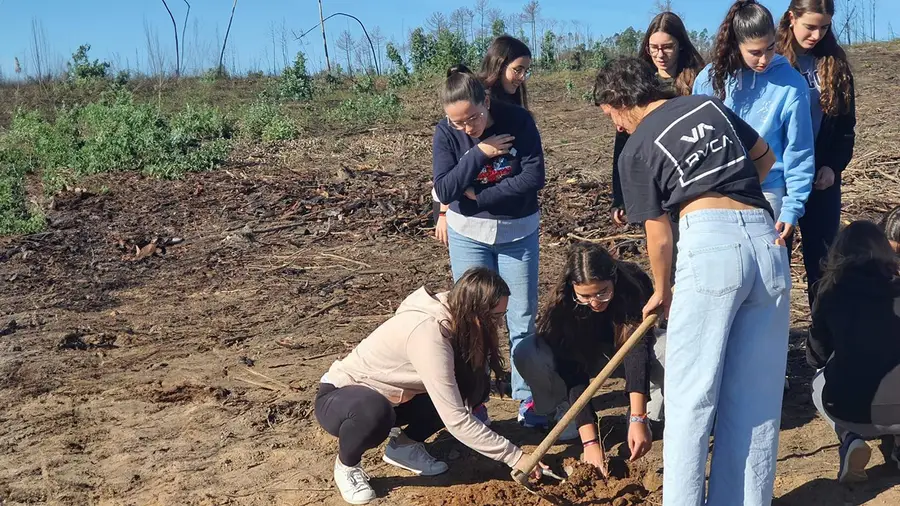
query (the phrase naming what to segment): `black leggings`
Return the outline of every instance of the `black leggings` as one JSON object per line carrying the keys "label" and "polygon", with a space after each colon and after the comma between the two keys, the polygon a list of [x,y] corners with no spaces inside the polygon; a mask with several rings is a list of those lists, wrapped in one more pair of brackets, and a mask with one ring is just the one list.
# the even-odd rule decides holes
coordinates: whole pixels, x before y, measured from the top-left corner
{"label": "black leggings", "polygon": [[350,386],[339,388],[327,383],[321,383],[315,402],[315,416],[321,427],[330,434],[339,438],[339,458],[343,465],[354,466],[360,463],[363,452],[376,447],[387,438],[392,428],[405,426],[404,434],[414,441],[423,442],[444,427],[444,423],[439,416],[428,394],[419,394],[409,401],[395,407],[381,394],[365,386]]}

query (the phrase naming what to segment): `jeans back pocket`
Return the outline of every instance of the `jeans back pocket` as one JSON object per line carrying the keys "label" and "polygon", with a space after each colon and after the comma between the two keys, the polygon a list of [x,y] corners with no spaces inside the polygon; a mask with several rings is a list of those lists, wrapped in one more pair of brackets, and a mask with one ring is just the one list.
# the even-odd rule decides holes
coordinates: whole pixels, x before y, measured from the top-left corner
{"label": "jeans back pocket", "polygon": [[[767,266],[769,272],[762,271],[762,277],[765,281],[767,290],[772,297],[780,295],[789,288],[790,272],[790,265],[787,248],[771,242],[766,242],[767,262],[761,262],[761,266],[765,269]],[[768,266],[764,265],[768,262]]]}
{"label": "jeans back pocket", "polygon": [[741,288],[743,279],[743,263],[739,243],[734,243],[693,249],[683,253],[688,257],[692,276],[694,281],[696,291],[707,295],[722,296],[735,292]]}

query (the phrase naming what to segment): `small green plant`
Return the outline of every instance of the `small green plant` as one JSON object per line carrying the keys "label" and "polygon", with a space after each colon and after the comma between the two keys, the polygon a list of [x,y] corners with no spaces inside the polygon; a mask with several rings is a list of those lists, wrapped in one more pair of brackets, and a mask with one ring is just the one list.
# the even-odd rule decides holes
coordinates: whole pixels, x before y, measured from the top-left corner
{"label": "small green plant", "polygon": [[36,206],[29,206],[26,202],[26,195],[24,183],[24,171],[8,163],[0,163],[0,235],[19,234],[27,234],[37,232],[43,229],[45,225],[45,217]]}
{"label": "small green plant", "polygon": [[354,82],[353,87],[353,91],[359,94],[368,94],[375,93],[376,87],[375,80],[372,75],[368,74],[363,74],[357,78]]}
{"label": "small green plant", "polygon": [[298,131],[296,125],[282,110],[276,103],[260,98],[259,100],[247,108],[241,118],[238,129],[241,138],[252,141],[258,141],[271,142],[296,138]]}
{"label": "small green plant", "polygon": [[313,95],[313,91],[312,80],[308,73],[306,66],[306,58],[303,52],[298,52],[293,65],[284,69],[279,84],[279,95],[285,99],[298,101],[303,100],[310,100]]}
{"label": "small green plant", "polygon": [[107,78],[110,63],[96,59],[92,62],[87,55],[91,48],[90,44],[85,44],[80,46],[76,52],[72,54],[72,61],[67,64],[67,74],[70,81],[80,82],[98,80],[103,80]]}
{"label": "small green plant", "polygon": [[574,94],[576,88],[575,84],[571,79],[567,79],[565,84],[566,90],[566,94],[569,98],[570,97]]}
{"label": "small green plant", "polygon": [[402,112],[402,105],[397,95],[392,92],[383,94],[369,95],[361,95],[344,101],[336,108],[329,112],[330,119],[343,124],[356,125],[379,123],[392,123],[398,120]]}

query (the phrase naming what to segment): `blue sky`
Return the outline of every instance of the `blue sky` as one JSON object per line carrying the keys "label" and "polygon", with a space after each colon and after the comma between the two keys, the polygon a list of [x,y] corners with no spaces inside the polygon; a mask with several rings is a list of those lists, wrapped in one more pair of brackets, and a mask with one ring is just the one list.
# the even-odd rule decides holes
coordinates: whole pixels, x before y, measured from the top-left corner
{"label": "blue sky", "polygon": [[[174,64],[174,47],[171,22],[160,0],[0,0],[0,70],[6,78],[13,77],[14,57],[19,58],[26,72],[33,72],[31,53],[33,20],[41,25],[46,36],[46,60],[51,68],[59,69],[80,44],[91,43],[92,57],[109,60],[119,67],[149,69],[146,28],[157,34],[162,50]],[[256,69],[266,71],[282,67],[281,31],[287,32],[289,56],[301,49],[307,53],[312,68],[325,65],[320,33],[314,30],[303,42],[294,41],[290,31],[303,32],[318,22],[317,0],[239,0],[225,64],[230,66],[233,61],[240,70]],[[608,36],[630,25],[642,30],[651,18],[654,0],[543,0],[540,16],[570,30],[577,19],[596,38]],[[410,28],[424,24],[426,18],[436,10],[448,14],[457,7],[472,6],[474,0],[449,1],[427,0],[324,0],[325,14],[347,12],[360,17],[370,30],[377,26],[388,40],[403,41]],[[186,63],[187,67],[208,68],[215,64],[232,5],[231,0],[190,0],[192,7],[186,38]],[[689,28],[714,30],[730,4],[729,0],[673,0],[673,9],[683,15]],[[900,3],[896,0],[876,0],[878,7],[877,35],[882,38],[889,36],[889,23],[893,21],[900,32]],[[338,52],[334,42],[341,30],[348,29],[357,37],[362,36],[359,27],[345,18],[334,18],[326,23],[331,53]],[[490,0],[489,5],[508,15],[522,11],[525,0]],[[183,21],[186,8],[183,0],[167,0],[179,24]],[[765,2],[777,18],[787,6],[789,0],[770,0]],[[274,49],[271,34],[274,29],[276,39]]]}

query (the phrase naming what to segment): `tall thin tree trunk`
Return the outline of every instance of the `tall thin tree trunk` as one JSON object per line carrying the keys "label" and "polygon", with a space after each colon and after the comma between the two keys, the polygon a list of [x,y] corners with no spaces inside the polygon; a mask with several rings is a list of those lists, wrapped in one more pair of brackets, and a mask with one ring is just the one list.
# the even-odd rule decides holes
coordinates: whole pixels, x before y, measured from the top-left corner
{"label": "tall thin tree trunk", "polygon": [[225,35],[223,40],[223,44],[219,60],[218,71],[220,75],[224,74],[224,70],[223,65],[225,50],[227,45],[227,41],[229,36],[238,0],[234,0],[232,9]]}
{"label": "tall thin tree trunk", "polygon": [[331,68],[328,50],[326,34],[324,24],[322,0],[318,0],[320,17],[320,23],[323,40],[326,62],[327,70],[330,75],[331,72]]}
{"label": "tall thin tree trunk", "polygon": [[185,60],[184,56],[186,44],[186,40],[185,36],[186,32],[186,28],[189,18],[191,7],[190,3],[187,0],[183,0],[187,7],[187,11],[184,20],[182,28],[181,41],[181,60],[180,60],[182,68],[185,64]]}
{"label": "tall thin tree trunk", "polygon": [[177,24],[173,15],[166,1],[167,0],[162,0],[162,2],[169,15],[173,25],[174,36],[175,42],[175,49],[176,63],[175,74],[176,78],[180,76],[180,60],[179,37]]}

